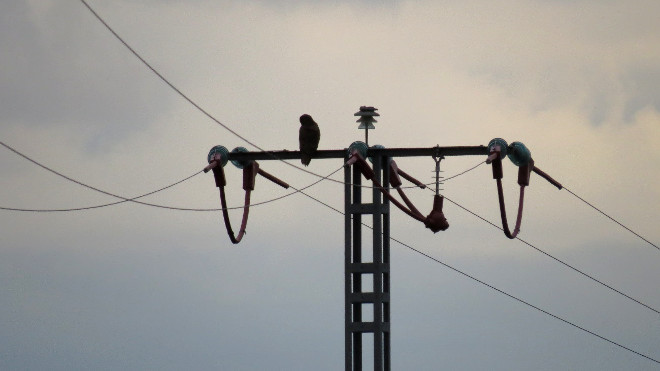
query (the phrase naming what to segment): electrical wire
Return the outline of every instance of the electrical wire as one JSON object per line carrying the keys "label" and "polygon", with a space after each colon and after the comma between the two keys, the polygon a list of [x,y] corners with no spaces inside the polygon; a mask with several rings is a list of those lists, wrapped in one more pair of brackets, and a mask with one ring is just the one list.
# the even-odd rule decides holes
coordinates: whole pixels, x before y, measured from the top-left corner
{"label": "electrical wire", "polygon": [[[137,199],[145,197],[175,186],[201,173],[202,171],[197,172],[190,176],[169,185],[133,198],[128,198],[111,193],[86,184],[63,174],[33,159],[1,141],[0,145],[37,166],[69,181],[100,193],[121,199],[120,201],[98,205],[74,208],[46,209],[37,209],[19,208],[0,206],[0,210],[23,212],[38,212],[42,213],[49,212],[65,212],[80,211],[101,208],[115,205],[127,202],[132,202],[147,206],[179,211],[188,211],[207,212],[222,211],[222,208],[190,208],[176,207],[138,201]],[[343,165],[326,176],[322,176],[316,181],[300,189],[303,190],[311,187],[325,180],[330,180],[344,184],[334,179],[329,178],[342,169]],[[296,191],[274,198],[268,200],[250,204],[250,206],[255,206],[267,204],[290,196],[300,191],[291,186]],[[475,166],[453,176],[447,179],[454,178],[464,174],[483,164],[483,161]],[[245,208],[245,206],[227,207],[228,210]],[[415,188],[418,186],[413,186],[410,188]]]}
{"label": "electrical wire", "polygon": [[[192,178],[202,172],[201,170],[188,177],[169,185],[133,198],[128,198],[111,193],[89,185],[63,174],[33,159],[1,141],[0,145],[11,151],[17,155],[38,166],[52,173],[69,181],[94,191],[120,199],[121,201],[99,205],[75,208],[61,209],[38,209],[16,208],[0,206],[0,210],[24,212],[56,212],[79,211],[100,208],[115,205],[126,202],[132,202],[147,206],[180,211],[222,211],[222,208],[185,208],[161,205],[139,201],[137,199],[145,197],[172,187]],[[299,192],[295,187],[290,187],[297,190],[296,191],[271,199],[264,201],[250,204],[250,206],[262,205],[288,197]],[[303,190],[311,187],[327,179],[342,169],[343,165],[326,176],[323,176],[316,181],[300,189]],[[239,206],[235,207],[228,207],[227,210],[236,209],[242,209],[246,206]]]}
{"label": "electrical wire", "polygon": [[[56,175],[76,184],[103,194],[123,200],[121,202],[132,202],[148,206],[166,209],[196,211],[208,211],[204,209],[191,209],[166,206],[140,201],[136,199],[150,195],[173,186],[191,178],[203,171],[200,171],[182,180],[168,186],[155,191],[150,192],[141,196],[132,198],[128,198],[111,193],[89,185],[65,175],[49,167],[38,162],[1,141],[0,140],[0,145],[15,153],[15,154],[40,167]],[[15,211],[33,211],[38,212],[61,211],[75,211],[108,206],[120,203],[120,202],[102,205],[99,205],[91,207],[75,208],[71,209],[54,209],[50,210],[38,209],[26,209],[2,207],[1,209]]]}
{"label": "electrical wire", "polygon": [[[266,153],[270,153],[230,128],[224,124],[194,101],[184,93],[160,73],[121,37],[85,0],[80,0],[85,7],[112,33],[115,38],[123,44],[126,48],[160,79],[180,96],[192,105],[198,110],[210,119],[238,138],[258,149]],[[567,189],[573,195],[598,211],[629,231],[659,250],[660,248],[608,215],[586,201],[571,191]],[[323,176],[300,167],[278,158],[272,154],[273,159],[279,160],[294,168],[320,178],[323,178]],[[331,181],[340,182],[335,180],[330,179]],[[184,209],[182,208],[173,208],[176,209]]]}
{"label": "electrical wire", "polygon": [[[547,311],[541,308],[502,290],[454,267],[417,249],[410,245],[390,236],[390,240],[395,242],[435,262],[480,284],[498,292],[518,302],[580,330],[607,342],[618,347],[654,362],[660,364],[660,360],[656,359],[625,346],[574,323]],[[301,191],[300,193],[316,202],[321,204],[334,211],[345,216],[344,212],[316,198]],[[492,225],[497,226],[483,218],[464,208],[467,211],[482,219]],[[370,229],[374,228],[362,222],[361,224]],[[458,206],[463,207],[450,200],[449,201]]]}
{"label": "electrical wire", "polygon": [[575,197],[592,208],[608,218],[620,226],[636,236],[649,244],[659,250],[660,250],[660,247],[653,243],[648,240],[632,230],[620,222],[604,212],[600,209],[585,200],[566,187],[564,186],[563,188]]}
{"label": "electrical wire", "polygon": [[[513,234],[510,233],[507,225],[506,216],[504,208],[503,195],[501,181],[497,177],[498,194],[503,227],[498,226],[455,202],[445,196],[446,199],[454,204],[485,221],[489,224],[503,231],[508,238],[512,239],[516,238],[541,253],[549,257],[567,267],[599,284],[637,303],[660,315],[660,311],[624,293],[563,261],[555,257],[543,250],[517,237],[519,230],[521,220],[524,190],[524,186],[521,186],[518,215],[516,223],[516,227]],[[423,220],[423,215],[418,211],[414,207],[401,191],[399,192],[410,209],[406,208],[391,196],[380,184],[374,177],[372,181],[382,192],[391,201],[405,213],[418,220]],[[417,213],[412,212],[413,208]],[[427,188],[432,192],[431,188]]]}
{"label": "electrical wire", "polygon": [[[12,208],[0,206],[1,210],[16,211],[47,212],[70,211],[75,211],[86,210],[119,204],[125,202],[133,202],[144,205],[166,209],[182,211],[222,211],[223,209],[184,208],[160,205],[138,201],[136,200],[172,187],[185,181],[201,173],[201,171],[172,184],[154,191],[132,198],[126,198],[100,189],[86,184],[67,176],[44,165],[22,153],[1,141],[0,144],[17,155],[46,170],[67,180],[92,190],[121,199],[121,201],[100,205],[69,209],[30,209]],[[599,284],[659,314],[659,311],[584,272],[561,260],[528,242],[518,237],[518,240],[567,267]],[[250,206],[262,205],[279,200],[299,192],[305,194],[301,191],[317,184],[333,175],[343,168],[343,166],[328,175],[307,186],[300,189],[292,187],[295,191],[276,198],[257,203],[251,204]],[[502,228],[482,217],[445,196],[445,199],[478,218],[496,228],[502,230]],[[454,178],[478,167],[482,163],[449,178]],[[234,207],[226,208],[226,210],[233,209],[243,209],[245,206]]]}
{"label": "electrical wire", "polygon": [[[604,337],[544,310],[512,295],[470,275],[412,247],[390,236],[391,240],[452,270],[481,284],[505,295],[519,302],[572,326],[628,351],[658,363],[659,361],[618,343]],[[112,196],[122,200],[115,203],[103,205],[97,205],[96,208],[126,202],[136,202],[144,205],[176,210],[199,211],[217,211],[223,209],[198,209],[178,208],[147,203],[136,201],[136,199],[147,196],[181,183],[199,174],[201,171],[168,186],[162,188],[134,198],[126,198],[93,187],[69,177],[54,170],[30,158],[11,147],[0,141],[0,144],[11,151],[36,165],[52,173],[77,184],[104,194]],[[299,193],[345,216],[343,212],[320,200],[302,191],[317,184],[333,175],[343,168],[343,166],[330,174],[305,187],[299,189],[292,186],[295,191],[277,198],[262,202],[253,204],[251,206],[268,203]],[[498,228],[498,226],[449,199],[447,200],[460,207],[490,224]],[[19,211],[34,211],[36,210],[15,209],[0,207],[0,209]],[[475,168],[474,167],[456,175],[461,175]],[[372,229],[369,225],[362,223],[366,227]],[[81,210],[95,207],[89,207],[85,208],[78,208]],[[535,247],[523,240],[523,242],[535,248]],[[549,256],[550,255],[540,250],[538,250]],[[57,210],[44,210],[47,211],[59,211]],[[236,207],[234,209],[244,208],[242,207]]]}
{"label": "electrical wire", "polygon": [[[269,153],[225,125],[191,99],[161,74],[144,59],[109,26],[89,5],[85,0],[80,0],[97,19],[136,57],[147,67],[180,96],[213,121],[237,137],[261,151]],[[659,361],[595,333],[503,291],[491,285],[455,268],[396,239],[390,238],[394,241],[452,270],[534,309],[619,347],[626,350],[660,364]],[[122,199],[123,200],[116,203],[95,206],[101,207],[129,201],[155,207],[179,210],[212,211],[209,209],[189,209],[170,207],[141,202],[135,199],[152,194],[180,183],[200,173],[198,172],[185,179],[163,188],[131,199],[116,195],[85,184],[63,175],[32,160],[0,142],[4,146],[30,161],[51,172],[75,183],[101,193]],[[546,253],[521,239],[520,240],[567,266],[637,302],[658,313],[658,311],[610,287]],[[583,199],[567,189],[573,195],[637,236],[658,249],[656,245],[645,239]],[[273,158],[286,163],[290,166],[307,173],[321,178],[318,182],[328,178],[291,164],[272,155]],[[343,212],[293,187],[297,191],[288,195],[298,192],[342,214]],[[498,228],[499,227],[464,208],[474,215]],[[22,209],[1,208],[6,210],[27,211]],[[449,199],[447,200],[462,208],[464,207]],[[95,207],[79,208],[81,210]],[[482,164],[479,163],[475,168]]]}
{"label": "electrical wire", "polygon": [[[295,165],[280,158],[251,141],[226,125],[198,104],[182,91],[178,88],[146,60],[118,34],[91,6],[84,0],[80,0],[81,2],[106,29],[152,72],[176,93],[194,107],[200,112],[214,122],[238,138],[257,149],[271,156],[274,160],[278,160],[296,169],[319,178],[325,178],[321,175],[316,173]],[[341,180],[327,179],[333,182],[344,184]],[[365,188],[373,188],[373,186],[361,186]],[[480,162],[475,168],[482,164]],[[473,169],[468,169],[467,172]],[[414,185],[409,188],[414,188]],[[462,175],[462,173],[456,175]]]}
{"label": "electrical wire", "polygon": [[[154,191],[132,198],[126,198],[100,189],[86,184],[67,176],[40,163],[1,141],[0,144],[17,155],[46,170],[67,180],[92,190],[120,199],[122,201],[100,205],[68,209],[35,209],[13,208],[0,206],[1,210],[29,212],[49,212],[78,211],[104,207],[119,204],[125,202],[132,202],[148,206],[172,210],[185,211],[222,211],[223,209],[184,208],[160,205],[136,200],[172,187],[185,181],[201,173],[201,171],[172,184]],[[528,242],[516,236],[518,240],[567,267],[601,285],[659,314],[659,311],[584,272],[561,260]],[[299,190],[293,187],[295,191],[285,195],[272,199],[257,203],[251,204],[251,206],[261,205],[276,201],[292,195],[319,183],[333,175],[343,168],[342,166],[327,176],[321,178],[315,182]],[[445,196],[445,199],[496,228],[502,230],[502,228],[475,213],[471,211]],[[483,163],[479,164],[450,178],[453,178],[473,170]],[[245,206],[226,208],[226,210],[233,209],[243,209]]]}
{"label": "electrical wire", "polygon": [[275,155],[259,146],[226,125],[198,104],[182,91],[178,88],[163,75],[159,72],[148,62],[133,48],[98,14],[85,0],[80,0],[83,5],[92,13],[97,20],[103,24],[108,31],[112,33],[115,38],[119,41],[138,59],[161,80],[175,92],[204,115],[229,132],[246,143],[269,155],[274,159],[286,163],[287,165],[314,176],[321,178],[323,178],[323,176],[283,160]]}
{"label": "electrical wire", "polygon": [[[179,95],[191,104],[202,113],[228,131],[245,142],[262,151],[268,153],[260,147],[227,126],[201,107],[161,74],[143,58],[121,37],[104,20],[85,0],[80,0],[96,18],[137,58],[156,75]],[[523,242],[570,268],[642,305],[658,313],[658,311],[630,297],[577,269],[541,250],[525,241],[519,239]],[[659,247],[644,238],[616,220],[589,203],[571,191],[567,189],[570,193],[632,233],[658,249]],[[95,188],[66,177],[64,177],[79,184],[108,195],[123,199],[121,202],[132,201],[150,206],[163,207],[162,205],[158,205],[139,202],[134,199],[127,199]],[[288,164],[288,165],[312,175],[319,177],[323,180],[328,178],[299,167],[277,158],[274,154],[272,157]],[[476,166],[464,172],[464,173],[473,169],[482,164],[481,162]],[[185,209],[188,210],[210,210],[208,209]],[[452,200],[447,200],[462,208]],[[488,223],[500,229],[502,229],[490,222]],[[60,175],[50,169],[43,167],[46,169]],[[171,208],[174,209],[183,210],[183,208]],[[463,173],[455,175],[457,176]],[[480,217],[482,220],[486,220]]]}
{"label": "electrical wire", "polygon": [[[366,189],[379,189],[379,187],[372,185],[347,183],[341,180],[329,178],[328,181],[339,184],[344,185],[348,185],[352,187],[358,187]],[[448,181],[465,174],[477,168],[485,163],[485,161],[481,161],[473,166],[461,172],[451,176],[443,179],[443,181]],[[421,188],[417,185],[411,185],[409,186],[404,186],[398,187],[401,189],[410,189]],[[435,184],[435,182],[428,183],[422,185],[428,187]]]}
{"label": "electrical wire", "polygon": [[[543,254],[568,268],[613,291],[618,294],[623,296],[637,303],[660,315],[660,311],[632,297],[609,285],[603,282],[581,270],[548,253],[525,240],[517,236],[516,239],[537,251]],[[485,222],[502,231],[501,227],[477,214],[445,196],[445,199],[460,208]]]}
{"label": "electrical wire", "polygon": [[[521,186],[518,215],[516,223],[516,227],[512,235],[508,229],[504,207],[502,185],[499,177],[497,180],[498,192],[503,228],[498,226],[455,202],[445,196],[446,199],[454,204],[494,226],[498,229],[503,230],[506,236],[511,239],[518,238],[520,241],[567,267],[601,285],[637,303],[660,315],[660,311],[624,293],[563,261],[555,257],[543,250],[517,237],[519,230],[521,220],[524,190],[524,186]],[[399,191],[409,208],[406,208],[391,196],[380,184],[375,177],[372,181],[382,192],[386,197],[405,213],[418,220],[423,220],[423,215],[418,211],[414,207],[401,191]],[[366,163],[362,159],[362,164]],[[365,177],[370,178],[370,177],[365,174]],[[427,188],[432,192],[431,188]],[[411,210],[417,211],[415,213]]]}
{"label": "electrical wire", "polygon": [[62,212],[79,211],[88,210],[106,207],[115,205],[131,201],[151,195],[175,186],[188,180],[202,173],[202,171],[198,171],[190,176],[169,185],[161,188],[154,191],[149,192],[142,195],[131,198],[122,199],[121,201],[92,206],[74,208],[60,209],[37,209],[15,208],[0,206],[1,210],[13,211],[30,212]]}
{"label": "electrical wire", "polygon": [[[475,169],[484,164],[485,164],[485,161],[481,161],[476,165],[464,171],[454,175],[450,177],[444,178],[443,177],[442,182],[453,179],[457,177],[465,174]],[[435,182],[430,182],[432,183],[425,184],[426,186],[435,185]],[[404,188],[406,187],[401,187]]]}

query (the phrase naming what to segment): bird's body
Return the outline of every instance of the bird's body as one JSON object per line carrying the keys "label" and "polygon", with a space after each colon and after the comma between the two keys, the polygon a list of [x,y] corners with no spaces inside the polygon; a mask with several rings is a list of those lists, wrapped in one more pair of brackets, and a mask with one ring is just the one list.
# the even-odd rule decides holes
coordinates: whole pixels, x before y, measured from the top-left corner
{"label": "bird's body", "polygon": [[317,150],[320,139],[320,130],[318,124],[313,120],[311,116],[307,114],[303,114],[300,118],[299,141],[300,150],[302,154],[301,161],[303,165],[308,166],[311,160],[311,157]]}

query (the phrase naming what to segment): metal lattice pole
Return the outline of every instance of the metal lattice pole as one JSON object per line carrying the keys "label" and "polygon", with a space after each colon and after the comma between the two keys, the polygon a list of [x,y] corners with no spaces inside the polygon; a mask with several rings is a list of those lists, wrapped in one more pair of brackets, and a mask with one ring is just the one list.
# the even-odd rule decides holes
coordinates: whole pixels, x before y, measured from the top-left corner
{"label": "metal lattice pole", "polygon": [[[383,198],[379,189],[373,188],[373,203],[362,203],[361,172],[355,167],[351,169],[345,168],[345,318],[345,370],[362,370],[363,362],[363,334],[368,333],[373,334],[374,370],[391,370],[390,346],[390,300],[389,205],[389,201]],[[362,214],[372,214],[373,222],[373,231],[372,262],[364,262],[362,251]],[[386,156],[374,156],[374,172],[379,183],[382,175],[384,187],[389,185],[389,169]],[[363,322],[363,304],[372,304],[373,312],[373,322]],[[362,292],[363,275],[371,275],[373,280],[373,292]]]}

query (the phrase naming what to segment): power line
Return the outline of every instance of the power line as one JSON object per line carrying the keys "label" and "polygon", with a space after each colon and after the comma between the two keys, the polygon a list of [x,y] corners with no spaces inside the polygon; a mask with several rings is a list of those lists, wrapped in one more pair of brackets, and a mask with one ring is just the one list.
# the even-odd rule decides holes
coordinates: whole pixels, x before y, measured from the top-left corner
{"label": "power line", "polygon": [[[66,212],[81,211],[106,207],[128,202],[132,202],[147,206],[179,211],[192,211],[205,212],[222,211],[222,208],[192,208],[176,207],[138,201],[137,199],[145,197],[175,186],[203,172],[199,171],[181,180],[169,185],[133,198],[128,198],[114,194],[86,184],[63,174],[33,159],[1,141],[0,145],[32,163],[52,173],[69,181],[100,193],[121,199],[121,201],[91,206],[72,208],[46,209],[38,209],[20,208],[0,206],[0,210],[23,212],[38,212],[42,213],[49,212]],[[303,190],[311,187],[325,180],[329,180],[343,184],[345,183],[331,178],[329,178],[343,168],[343,166],[328,175],[319,177],[320,179],[300,189]],[[296,191],[275,198],[260,202],[250,204],[250,206],[256,206],[265,204],[286,198],[300,191],[293,187]],[[480,166],[484,162],[481,162],[475,166],[446,179],[451,179],[464,174]],[[246,206],[227,207],[228,210],[235,209],[241,209]],[[418,186],[412,186],[409,188],[414,188]]]}
{"label": "power line", "polygon": [[[226,125],[194,101],[191,98],[178,88],[154,67],[148,62],[132,47],[89,5],[85,0],[80,0],[87,9],[103,24],[105,28],[135,56],[139,60],[160,79],[175,92],[194,107],[214,122],[228,131],[235,136],[247,143],[272,157],[273,159],[281,161],[290,166],[296,169],[320,178],[324,178],[323,176],[285,161],[268,151],[266,151],[262,148]],[[482,164],[480,163],[473,168],[466,170],[465,173],[472,170]],[[327,179],[333,182],[342,183],[341,181],[331,179]],[[374,188],[371,186],[361,186],[365,188]],[[458,176],[464,174],[462,173],[454,176]],[[409,187],[401,187],[404,188],[409,188]],[[414,188],[412,185],[410,188]]]}
{"label": "power line", "polygon": [[131,201],[151,195],[172,187],[184,182],[192,178],[197,175],[203,172],[199,171],[190,176],[169,185],[142,195],[136,197],[130,198],[124,198],[120,201],[98,205],[83,207],[74,208],[58,209],[37,209],[15,208],[0,206],[0,209],[10,211],[33,212],[62,212],[81,211],[100,208],[111,206]]}
{"label": "power line", "polygon": [[[207,117],[231,133],[245,142],[266,153],[270,153],[238,133],[220,121],[190,98],[160,73],[121,37],[85,0],[80,0],[83,4],[114,36],[120,42],[137,58],[149,69],[167,85]],[[660,247],[652,243],[602,211],[586,201],[568,189],[565,189],[570,193],[607,217],[627,230],[648,243],[660,251]],[[274,159],[279,160],[290,166],[314,176],[323,178],[323,176],[297,166],[278,158],[274,155],[271,155]]]}
{"label": "power line", "polygon": [[[115,32],[84,0],[80,1],[103,23],[106,28],[125,45],[128,49],[162,80],[169,86],[190,103],[208,117],[221,126],[236,136],[254,147],[263,151],[260,147],[251,142],[220,122],[220,121],[215,118],[189,98],[159,73],[150,65]],[[591,334],[596,336],[637,354],[644,357],[659,363],[658,361],[652,358],[645,356],[626,347],[611,341],[576,325],[551,314],[520,299],[518,299],[487,284],[481,281],[477,280],[477,281],[486,285],[519,301],[556,318],[563,321]],[[302,168],[296,166],[292,164],[286,163],[295,168],[313,175],[319,177],[323,177],[319,175]],[[130,199],[125,199],[122,197],[118,196],[102,191],[95,189],[96,190],[109,195],[120,198],[124,199],[126,201],[133,201]],[[143,203],[150,206],[158,206],[156,205]],[[545,254],[551,256],[550,255],[540,250],[538,250]],[[312,197],[302,192],[300,192],[307,196]],[[572,268],[571,266],[566,264],[562,262],[564,264]],[[476,279],[468,275],[469,278]],[[87,186],[89,188],[93,189],[95,188]],[[450,202],[455,203],[451,199]],[[397,242],[401,243],[400,241],[394,240]],[[535,248],[537,248],[529,244],[527,244]],[[652,244],[654,247],[658,248],[658,247]],[[624,226],[627,229],[632,232],[632,231]],[[463,272],[457,271],[461,274]],[[637,236],[642,237],[635,233]],[[556,260],[561,261],[553,257]],[[429,258],[436,260],[431,257]],[[319,182],[323,180],[322,178]],[[86,186],[80,183],[79,184]],[[574,194],[576,197],[578,196]],[[615,220],[611,218],[611,216],[610,219]],[[276,158],[275,156],[272,157]]]}
{"label": "power line", "polygon": [[[516,239],[561,264],[599,284],[637,303],[658,314],[660,314],[660,312],[652,307],[632,297],[609,285],[603,282],[579,269],[569,264],[519,237],[516,237]],[[460,208],[485,222],[502,231],[501,227],[475,213],[445,196],[445,199]]]}
{"label": "power line", "polygon": [[[128,198],[105,191],[72,178],[57,171],[33,159],[1,141],[0,144],[17,155],[42,168],[52,173],[69,181],[94,191],[120,199],[121,201],[99,205],[75,208],[59,209],[38,209],[16,208],[0,206],[0,209],[9,211],[32,212],[56,212],[79,211],[105,207],[127,202],[133,202],[138,204],[166,209],[182,211],[222,211],[222,208],[185,208],[161,205],[139,201],[137,199],[145,197],[172,187],[192,178],[202,172],[201,170],[181,180],[169,185],[133,198]],[[257,203],[253,203],[249,206],[254,206],[261,205],[276,201],[293,195],[300,191],[311,187],[317,184],[335,174],[344,167],[342,166],[328,175],[322,177],[318,180],[304,187],[299,190],[293,187],[297,191],[278,197]],[[241,209],[246,206],[239,206],[237,207],[229,207],[226,209]]]}
{"label": "power line", "polygon": [[[132,198],[127,198],[105,191],[69,177],[42,164],[1,141],[0,144],[17,155],[46,170],[67,180],[92,190],[121,199],[121,201],[100,205],[85,207],[66,209],[32,209],[4,207],[0,206],[1,210],[29,212],[53,212],[76,211],[86,210],[104,207],[118,204],[129,201],[144,205],[166,209],[182,211],[220,211],[224,209],[220,208],[211,209],[199,208],[184,208],[160,205],[139,201],[137,199],[153,194],[172,187],[185,181],[201,173],[201,171],[167,186],[151,192]],[[659,314],[659,311],[640,301],[603,282],[575,267],[559,259],[530,243],[518,237],[518,240],[567,267],[601,285]],[[282,196],[267,200],[262,202],[251,204],[251,206],[261,205],[276,201],[285,198],[317,184],[333,175],[343,168],[343,166],[328,175],[307,186],[300,189],[292,187],[295,191]],[[450,199],[445,197],[450,202],[494,227],[501,230],[500,227]],[[466,173],[480,166],[484,162],[480,162],[479,164],[447,179],[451,179]],[[246,206],[240,206],[238,207],[231,207],[226,209],[241,209]]]}
{"label": "power line", "polygon": [[[168,86],[202,113],[210,119],[231,133],[245,142],[266,153],[270,153],[238,133],[220,121],[190,98],[160,73],[121,37],[85,0],[80,0],[85,6],[128,50]],[[657,249],[660,250],[659,247],[616,220],[577,195],[568,189],[565,189],[570,193],[621,226]],[[323,176],[315,173],[282,160],[273,155],[270,155],[275,159],[279,160],[299,170],[323,179]]]}
{"label": "power line", "polygon": [[[15,154],[40,167],[56,175],[76,184],[103,194],[123,200],[121,202],[132,202],[148,206],[156,207],[165,209],[180,210],[205,211],[201,209],[198,210],[159,205],[135,200],[139,198],[147,196],[171,187],[191,178],[203,171],[199,171],[184,179],[155,191],[150,192],[141,196],[132,198],[128,198],[111,193],[89,185],[65,175],[49,167],[38,162],[1,141],[0,140],[0,145],[15,153]],[[60,211],[77,211],[76,209],[48,210],[37,210],[1,207],[2,209],[14,211],[33,211],[37,212]],[[83,210],[108,206],[116,204],[120,202],[91,207],[77,208]]]}
{"label": "power line", "polygon": [[294,168],[309,174],[321,178],[325,178],[321,175],[313,172],[290,163],[279,158],[269,151],[266,151],[262,148],[226,125],[194,101],[178,88],[163,75],[159,72],[148,62],[133,48],[98,14],[85,0],[80,0],[81,2],[105,27],[119,41],[138,59],[161,80],[175,92],[199,111],[214,122],[238,138],[261,151],[270,155],[273,159],[281,161]]}
{"label": "power line", "polygon": [[[149,206],[172,210],[185,211],[220,211],[224,209],[220,208],[211,209],[197,208],[184,208],[160,205],[139,201],[136,200],[172,187],[185,181],[201,173],[201,171],[167,186],[151,192],[132,198],[126,198],[100,189],[86,184],[65,175],[46,166],[22,153],[1,141],[0,144],[17,155],[46,170],[67,180],[92,190],[121,199],[121,201],[100,205],[85,207],[66,209],[32,209],[4,207],[0,206],[1,210],[29,212],[53,212],[76,211],[86,210],[104,207],[118,204],[129,201]],[[518,237],[518,240],[567,267],[627,298],[659,314],[659,311],[584,272],[561,260],[528,242]],[[300,189],[292,187],[295,191],[278,197],[261,202],[252,204],[250,206],[262,205],[285,198],[317,184],[333,175],[343,168],[343,166],[328,175],[323,177],[311,184]],[[500,227],[450,199],[445,196],[445,199],[494,227],[501,230]],[[446,179],[450,179],[462,175],[480,166],[484,162],[481,162],[475,166]],[[238,207],[231,207],[226,209],[241,209],[246,206],[240,206]]]}
{"label": "power line", "polygon": [[[270,152],[265,150],[259,146],[226,125],[198,104],[182,91],[178,88],[154,67],[148,62],[132,47],[89,5],[85,0],[80,0],[83,4],[105,27],[120,42],[138,59],[161,80],[175,92],[199,111],[220,126],[232,134],[245,142],[261,151],[270,155],[273,159],[281,161],[294,168],[319,178],[325,178],[321,175],[313,172],[290,163],[279,158]],[[464,173],[472,170],[482,164],[480,163],[473,168],[466,170]],[[332,179],[327,179],[333,182],[342,183],[344,182]],[[374,188],[371,186],[362,186],[365,188]],[[414,186],[409,187],[414,189]],[[455,176],[464,174],[462,173]]]}
{"label": "power line", "polygon": [[653,243],[648,240],[632,230],[620,222],[604,212],[600,209],[588,202],[584,199],[576,194],[566,187],[562,187],[572,195],[592,208],[597,211],[628,231],[641,239],[657,249],[660,250],[660,247]]}
{"label": "power line", "polygon": [[[417,253],[478,283],[532,308],[542,313],[552,317],[571,326],[598,338],[656,363],[660,364],[660,361],[623,345],[598,334],[563,318],[553,314],[541,308],[502,290],[452,266],[417,249],[395,238],[390,237],[391,240]],[[301,191],[300,193],[313,200],[340,214],[345,215],[342,211],[320,200]],[[370,229],[374,229],[363,222],[361,224]],[[450,200],[449,201],[460,207],[463,207]],[[482,218],[485,222],[492,223]],[[467,212],[472,212],[464,208]],[[480,217],[473,213],[476,216]]]}
{"label": "power line", "polygon": [[[496,291],[552,317],[621,348],[658,363],[659,361],[613,341],[531,304],[470,275],[412,247],[394,238],[390,239],[446,267]],[[150,195],[181,183],[199,174],[201,171],[170,185],[134,198],[125,198],[78,181],[54,170],[28,157],[0,141],[0,144],[11,151],[36,165],[48,171],[72,182],[95,191],[121,199],[121,201],[104,205],[98,205],[96,208],[130,201],[149,206],[178,210],[201,211],[217,211],[222,209],[187,209],[158,205],[136,201],[136,199]],[[314,185],[333,175],[344,167],[343,166],[326,176],[307,186],[300,189],[292,187],[296,191],[283,196],[253,205],[263,204],[287,197],[296,193],[300,193],[309,198],[343,215],[343,212],[302,191]],[[500,228],[491,222],[481,217],[453,201],[447,198],[447,200],[494,226]],[[0,207],[0,209],[22,211],[25,209],[16,209]],[[477,167],[482,163],[474,167],[456,175],[457,176],[461,175]],[[627,297],[628,296],[594,279],[596,281],[614,290]],[[83,210],[96,207],[88,207],[78,209]],[[364,223],[361,223],[368,228],[373,228]],[[523,242],[535,248],[535,247],[523,240]],[[581,273],[593,279],[593,278],[578,270]],[[654,309],[640,303],[650,309],[655,311]],[[549,256],[548,254],[538,249],[536,249]],[[556,261],[561,261],[553,257]],[[562,262],[565,265],[570,266]]]}

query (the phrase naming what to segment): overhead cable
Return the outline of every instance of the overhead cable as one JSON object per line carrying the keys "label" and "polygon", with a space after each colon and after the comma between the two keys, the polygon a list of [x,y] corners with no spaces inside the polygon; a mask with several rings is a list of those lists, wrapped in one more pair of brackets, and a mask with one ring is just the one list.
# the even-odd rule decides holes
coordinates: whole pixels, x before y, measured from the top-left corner
{"label": "overhead cable", "polygon": [[[132,202],[147,206],[179,211],[187,211],[210,212],[235,209],[242,209],[246,206],[228,207],[224,208],[190,208],[176,207],[138,201],[137,199],[145,197],[175,186],[203,172],[202,169],[190,176],[169,185],[133,198],[129,198],[114,194],[89,185],[63,174],[33,159],[1,141],[0,144],[17,155],[42,168],[52,173],[69,181],[100,193],[120,199],[120,201],[98,205],[74,208],[46,209],[37,209],[19,208],[0,206],[0,210],[24,212],[64,212],[88,210],[115,205],[126,202]],[[300,191],[296,191],[271,199],[264,201],[250,204],[250,206],[256,206],[265,204],[285,198],[295,194]],[[343,166],[333,172],[306,186],[301,188],[303,190],[311,187],[317,184],[333,175],[343,168]]]}
{"label": "overhead cable", "polygon": [[[224,208],[193,208],[177,207],[138,201],[136,200],[159,192],[165,190],[182,183],[203,172],[199,170],[190,176],[169,185],[136,197],[126,197],[114,194],[86,184],[63,174],[39,162],[1,141],[0,145],[32,163],[64,179],[97,192],[120,199],[121,201],[97,205],[72,208],[36,209],[0,206],[0,210],[20,212],[36,212],[40,213],[53,212],[68,212],[81,211],[101,208],[115,205],[127,202],[133,202],[142,205],[177,211],[185,211],[208,212],[222,211]],[[330,177],[342,169],[343,165],[326,176],[321,176],[318,180],[304,187],[300,188],[302,190],[309,188],[325,180],[344,183]],[[297,188],[291,187],[296,190],[287,194],[267,200],[250,204],[250,206],[255,206],[267,204],[271,202],[277,201],[298,193]],[[451,179],[464,174],[480,166],[484,162],[481,162],[475,166],[446,179]],[[227,207],[226,210],[241,209],[246,206],[236,206],[234,207]]]}
{"label": "overhead cable", "polygon": [[[603,282],[581,270],[569,264],[519,237],[514,238],[518,240],[539,252],[551,258],[559,263],[576,272],[605,287],[639,304],[656,313],[660,314],[660,311],[632,297],[609,285]],[[445,199],[455,205],[490,225],[502,231],[502,228],[490,221],[445,196]]]}
{"label": "overhead cable", "polygon": [[[390,236],[391,240],[443,266],[472,280],[529,307],[571,326],[618,347],[654,362],[660,364],[660,360],[651,357],[612,340],[565,319],[515,296],[500,289],[454,267],[417,249],[412,246]],[[318,203],[340,214],[345,215],[342,211],[316,198],[301,191],[300,193]],[[363,222],[361,224],[370,229],[374,229]],[[449,199],[447,200],[461,207],[462,207]],[[491,224],[488,220],[482,219]],[[471,213],[469,210],[465,209]]]}
{"label": "overhead cable", "polygon": [[[260,150],[266,152],[262,148],[233,130],[229,127],[221,122],[211,114],[199,105],[184,93],[160,73],[148,62],[119,35],[85,0],[79,0],[105,27],[119,41],[137,58],[150,70],[167,85],[179,95],[207,117],[240,139]],[[660,251],[659,247],[608,215],[567,189],[570,193],[626,229]],[[322,178],[323,176],[297,166],[285,161],[281,160],[290,166],[314,176]],[[545,173],[534,168],[534,172],[544,177]],[[273,154],[273,159],[278,159]],[[331,181],[336,181],[331,179]]]}
{"label": "overhead cable", "polygon": [[268,151],[266,151],[258,145],[248,139],[226,125],[194,101],[190,97],[177,87],[148,62],[133,48],[91,7],[85,0],[80,0],[81,2],[105,27],[119,41],[137,58],[160,79],[175,92],[204,115],[238,138],[261,151],[269,154],[273,159],[281,161],[290,166],[304,172],[323,179],[323,176],[305,169],[283,160]]}
{"label": "overhead cable", "polygon": [[608,218],[620,226],[652,246],[659,250],[660,248],[655,244],[651,242],[617,220],[604,212],[581,197],[576,194],[568,188],[564,187],[565,190],[578,199],[600,213]]}

